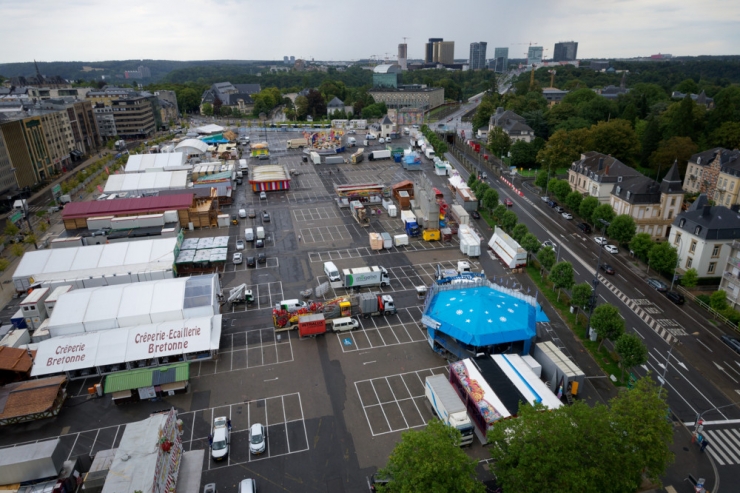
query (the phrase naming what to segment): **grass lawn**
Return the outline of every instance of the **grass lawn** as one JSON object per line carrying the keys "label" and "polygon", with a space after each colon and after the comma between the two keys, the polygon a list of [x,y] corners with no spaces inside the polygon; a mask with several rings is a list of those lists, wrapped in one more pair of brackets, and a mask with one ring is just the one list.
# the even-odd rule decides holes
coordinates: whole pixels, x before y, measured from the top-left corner
{"label": "grass lawn", "polygon": [[[586,325],[588,315],[579,309],[575,314],[570,312],[569,301],[566,294],[561,294],[559,302],[557,291],[551,288],[551,283],[541,276],[539,267],[529,264],[527,268],[527,273],[550,303],[607,375],[614,375],[617,379],[616,386],[625,386],[626,382],[621,382],[621,369],[618,364],[618,358],[607,349],[606,343],[599,349],[599,341],[591,341],[588,337]],[[625,378],[629,379],[629,372],[625,372]]]}
{"label": "grass lawn", "polygon": [[[517,173],[521,176],[526,177],[535,177],[540,170],[539,168],[527,168],[523,169],[517,169]],[[567,174],[569,168],[562,168],[556,170],[555,174],[551,176],[558,176],[562,175]]]}

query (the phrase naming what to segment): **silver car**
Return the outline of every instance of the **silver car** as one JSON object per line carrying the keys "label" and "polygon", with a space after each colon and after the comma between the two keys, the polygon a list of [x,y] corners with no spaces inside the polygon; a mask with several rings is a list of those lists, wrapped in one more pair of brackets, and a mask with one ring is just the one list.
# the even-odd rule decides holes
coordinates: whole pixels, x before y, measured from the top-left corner
{"label": "silver car", "polygon": [[256,423],[251,426],[249,433],[249,439],[250,443],[249,447],[251,453],[256,455],[264,452],[266,448],[266,437],[265,430],[264,426],[259,423]]}

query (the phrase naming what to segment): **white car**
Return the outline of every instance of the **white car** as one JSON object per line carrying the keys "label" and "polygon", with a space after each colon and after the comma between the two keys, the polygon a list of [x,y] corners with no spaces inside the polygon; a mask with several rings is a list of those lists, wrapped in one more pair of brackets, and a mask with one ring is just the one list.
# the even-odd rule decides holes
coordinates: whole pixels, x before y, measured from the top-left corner
{"label": "white car", "polygon": [[550,200],[548,196],[541,196],[540,199],[544,202],[546,203]]}
{"label": "white car", "polygon": [[386,137],[385,142],[387,143],[391,143],[391,137]]}
{"label": "white car", "polygon": [[243,261],[243,257],[241,252],[235,252],[233,255],[233,263],[236,265],[241,264]]}
{"label": "white car", "polygon": [[607,245],[603,247],[606,251],[612,254],[618,254],[618,249],[616,246],[612,245]]}
{"label": "white car", "polygon": [[218,417],[214,419],[212,434],[211,454],[213,459],[218,461],[223,459],[228,455],[229,443],[229,432],[227,424],[227,417]]}
{"label": "white car", "polygon": [[240,240],[236,240],[236,250],[244,250],[245,248],[245,244],[243,240],[239,239]]}
{"label": "white car", "polygon": [[573,215],[567,212],[563,212],[565,213],[562,213],[562,217],[567,220],[569,220],[573,219]]}
{"label": "white car", "polygon": [[376,138],[377,137],[373,134],[369,133],[366,136],[366,140],[375,140]]}
{"label": "white car", "polygon": [[247,217],[247,213],[245,209],[241,208],[243,209],[239,209],[238,214],[240,218],[245,218]]}
{"label": "white car", "polygon": [[553,249],[556,249],[556,245],[553,241],[549,240],[545,240],[541,245],[544,249],[544,247],[549,247]]}
{"label": "white car", "polygon": [[385,139],[382,137],[381,136],[378,140],[379,145],[380,144],[384,144],[385,143]]}
{"label": "white car", "polygon": [[595,237],[594,240],[596,243],[603,246],[603,245],[607,245],[608,242],[607,242],[606,238],[602,237]]}
{"label": "white car", "polygon": [[259,196],[260,200],[267,199],[267,197],[266,192],[262,191]]}
{"label": "white car", "polygon": [[266,447],[266,441],[265,430],[264,426],[259,423],[256,423],[251,426],[249,433],[249,446],[251,454],[260,454],[264,452]]}

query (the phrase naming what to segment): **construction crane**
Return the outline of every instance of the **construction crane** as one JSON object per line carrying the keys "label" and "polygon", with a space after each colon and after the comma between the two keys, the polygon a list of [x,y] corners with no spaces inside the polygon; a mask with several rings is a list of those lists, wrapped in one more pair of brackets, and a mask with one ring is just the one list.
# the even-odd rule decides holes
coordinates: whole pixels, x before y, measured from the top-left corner
{"label": "construction crane", "polygon": [[556,73],[556,70],[554,69],[552,69],[548,71],[551,75],[550,84],[551,89],[552,88],[554,88],[554,81]]}

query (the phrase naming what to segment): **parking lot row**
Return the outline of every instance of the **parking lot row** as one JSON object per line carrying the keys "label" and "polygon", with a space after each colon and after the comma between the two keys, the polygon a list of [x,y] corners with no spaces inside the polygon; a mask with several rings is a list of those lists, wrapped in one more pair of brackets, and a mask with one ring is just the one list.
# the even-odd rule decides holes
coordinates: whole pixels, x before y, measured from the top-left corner
{"label": "parking lot row", "polygon": [[396,253],[402,253],[433,250],[440,249],[457,248],[459,245],[459,240],[454,238],[449,242],[434,241],[436,242],[412,241],[407,245],[398,247],[394,246],[388,249],[377,250],[373,250],[368,247],[351,248],[339,250],[334,250],[323,252],[309,252],[309,261],[313,263],[342,260],[372,256],[386,255]]}
{"label": "parking lot row", "polygon": [[360,318],[360,329],[344,333],[337,333],[337,338],[342,349],[346,353],[397,345],[426,341],[426,333],[419,324],[422,314],[422,307],[414,306],[400,309],[396,315],[373,317],[366,319]]}
{"label": "parking lot row", "polygon": [[221,313],[234,313],[271,308],[285,298],[284,295],[281,281],[265,283],[248,284],[247,289],[252,291],[252,295],[254,299],[254,303],[237,303],[233,304],[228,302],[229,290],[225,288],[223,294],[225,303],[221,308]]}

